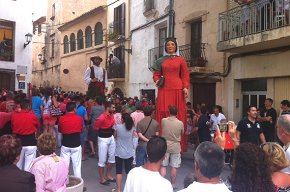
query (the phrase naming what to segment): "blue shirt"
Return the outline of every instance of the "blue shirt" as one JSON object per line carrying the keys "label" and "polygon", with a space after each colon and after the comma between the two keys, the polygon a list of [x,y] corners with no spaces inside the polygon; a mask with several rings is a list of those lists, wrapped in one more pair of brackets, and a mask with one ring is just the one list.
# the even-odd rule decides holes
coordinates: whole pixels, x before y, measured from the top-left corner
{"label": "blue shirt", "polygon": [[32,109],[39,120],[41,117],[41,113],[40,108],[43,104],[43,103],[42,99],[38,96],[33,96],[32,99]]}
{"label": "blue shirt", "polygon": [[82,123],[84,126],[84,116],[87,115],[87,111],[85,107],[83,106],[78,105],[80,104],[75,105],[77,106],[76,115],[81,117],[82,119]]}

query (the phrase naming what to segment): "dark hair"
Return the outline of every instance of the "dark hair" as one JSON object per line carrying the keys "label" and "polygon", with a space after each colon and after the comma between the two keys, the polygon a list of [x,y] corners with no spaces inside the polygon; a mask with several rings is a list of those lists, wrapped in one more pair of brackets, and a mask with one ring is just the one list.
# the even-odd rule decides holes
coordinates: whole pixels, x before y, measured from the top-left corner
{"label": "dark hair", "polygon": [[268,159],[264,151],[259,147],[251,143],[243,143],[237,148],[235,152],[234,161],[235,165],[233,170],[231,179],[230,180],[232,188],[232,191],[237,192],[271,192],[275,191],[274,185],[272,181],[270,169],[270,164]]}
{"label": "dark hair", "polygon": [[95,100],[98,105],[102,105],[103,104],[103,100],[100,96],[96,96],[95,99]]}
{"label": "dark hair", "polygon": [[105,109],[110,108],[111,108],[112,104],[113,105],[115,104],[111,102],[105,102]]}
{"label": "dark hair", "polygon": [[136,110],[143,110],[142,104],[140,102],[136,102],[135,106],[136,108]]}
{"label": "dark hair", "polygon": [[148,159],[151,163],[155,163],[161,160],[165,155],[167,148],[167,144],[165,138],[158,136],[152,136],[148,142],[147,145],[146,149],[147,151]]}
{"label": "dark hair", "polygon": [[129,131],[131,130],[134,124],[134,122],[132,118],[129,113],[124,113],[123,115],[122,113],[122,118],[125,124],[126,129]]}
{"label": "dark hair", "polygon": [[194,154],[195,160],[199,168],[202,175],[207,178],[211,179],[217,177],[219,177],[222,172],[224,165],[225,155],[223,151],[219,146],[214,143],[207,141],[205,141],[200,144],[197,148]]}
{"label": "dark hair", "polygon": [[38,150],[41,155],[49,155],[53,154],[56,150],[57,144],[56,138],[51,134],[41,134],[38,138],[37,142],[37,146]]}
{"label": "dark hair", "polygon": [[258,108],[254,105],[250,105],[248,108],[247,112],[250,112],[251,110],[251,108],[255,107],[256,109]]}
{"label": "dark hair", "polygon": [[76,107],[76,103],[74,102],[69,102],[66,104],[66,108],[67,112],[72,112]]}
{"label": "dark hair", "polygon": [[175,115],[176,116],[178,112],[178,110],[176,106],[170,105],[168,106],[170,107],[168,107],[170,115]]}
{"label": "dark hair", "polygon": [[290,103],[289,100],[283,100],[282,102],[281,100],[281,105],[283,105],[289,107],[290,107]]}
{"label": "dark hair", "polygon": [[207,111],[206,106],[205,108],[204,106],[200,108],[200,110],[202,114],[206,114]]}
{"label": "dark hair", "polygon": [[165,44],[164,48],[165,46],[165,50],[167,53],[166,46],[169,41],[172,41],[175,45],[176,47],[175,52],[176,52],[178,48],[178,44],[177,43],[176,38],[172,37],[168,37],[167,39],[166,37]]}
{"label": "dark hair", "polygon": [[269,98],[268,98],[264,100],[268,100],[272,105],[273,103],[273,99]]}
{"label": "dark hair", "polygon": [[151,116],[153,111],[153,108],[150,106],[145,106],[143,109],[144,115],[147,116]]}
{"label": "dark hair", "polygon": [[20,154],[22,148],[20,139],[17,138],[11,135],[4,135],[0,137],[0,167],[8,165],[12,165]]}
{"label": "dark hair", "polygon": [[22,109],[26,109],[30,106],[30,102],[29,99],[22,99],[20,103],[21,110]]}
{"label": "dark hair", "polygon": [[32,96],[38,96],[39,94],[39,90],[37,88],[33,87],[32,90]]}
{"label": "dark hair", "polygon": [[123,108],[122,107],[121,105],[117,105],[115,111],[117,113],[121,113]]}

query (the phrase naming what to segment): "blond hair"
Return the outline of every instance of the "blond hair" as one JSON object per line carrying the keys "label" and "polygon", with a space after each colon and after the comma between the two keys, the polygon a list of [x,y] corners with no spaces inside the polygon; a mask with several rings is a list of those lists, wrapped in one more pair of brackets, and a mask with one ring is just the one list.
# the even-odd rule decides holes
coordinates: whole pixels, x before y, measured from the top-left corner
{"label": "blond hair", "polygon": [[269,159],[271,164],[270,168],[272,172],[276,172],[281,170],[289,166],[290,164],[283,149],[279,144],[275,143],[268,142],[266,143],[261,145],[262,150],[265,152]]}
{"label": "blond hair", "polygon": [[51,134],[43,133],[38,138],[37,144],[38,150],[41,155],[49,155],[53,154],[56,150],[57,144],[56,138]]}

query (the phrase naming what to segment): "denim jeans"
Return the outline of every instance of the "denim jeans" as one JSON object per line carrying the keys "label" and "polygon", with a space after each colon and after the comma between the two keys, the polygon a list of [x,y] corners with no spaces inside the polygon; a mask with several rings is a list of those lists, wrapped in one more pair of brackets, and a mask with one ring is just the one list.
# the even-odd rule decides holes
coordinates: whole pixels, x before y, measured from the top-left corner
{"label": "denim jeans", "polygon": [[146,163],[147,159],[146,147],[144,146],[142,146],[138,145],[136,149],[136,167],[142,166]]}

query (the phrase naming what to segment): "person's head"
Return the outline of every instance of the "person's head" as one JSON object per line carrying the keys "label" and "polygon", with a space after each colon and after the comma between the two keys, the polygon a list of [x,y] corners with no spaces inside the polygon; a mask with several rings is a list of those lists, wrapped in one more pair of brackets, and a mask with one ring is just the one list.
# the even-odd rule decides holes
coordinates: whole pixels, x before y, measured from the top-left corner
{"label": "person's head", "polygon": [[93,65],[99,66],[102,61],[103,61],[101,57],[97,56],[93,57],[90,58],[93,63]]}
{"label": "person's head", "polygon": [[109,58],[113,59],[111,58],[113,58],[113,54],[111,52],[109,55]]}
{"label": "person's head", "polygon": [[277,135],[278,137],[285,145],[289,143],[290,141],[290,115],[288,114],[284,114],[286,115],[282,115],[278,118],[277,123]]}
{"label": "person's head", "polygon": [[256,119],[257,115],[257,110],[256,106],[252,105],[251,104],[248,108],[247,114],[249,119],[250,118]]}
{"label": "person's head", "polygon": [[169,110],[169,114],[173,116],[177,116],[178,112],[178,110],[176,106],[170,105],[168,107]]}
{"label": "person's head", "polygon": [[6,95],[6,98],[9,99],[13,99],[15,95],[12,91],[8,91]]}
{"label": "person's head", "polygon": [[269,98],[267,98],[264,103],[265,107],[267,108],[271,108],[273,103],[273,99]]}
{"label": "person's head", "polygon": [[129,99],[128,97],[128,105],[132,106],[133,104],[134,106],[134,99],[130,97]]}
{"label": "person's head", "polygon": [[142,111],[143,109],[141,102],[138,102],[135,104],[136,110]]}
{"label": "person's head", "polygon": [[102,105],[103,104],[103,100],[100,96],[96,96],[95,101],[97,104],[98,105]]}
{"label": "person's head", "polygon": [[268,142],[261,145],[262,150],[265,152],[269,159],[270,165],[271,163],[270,170],[273,172],[277,172],[289,166],[290,165],[285,153],[285,152],[282,147],[278,144],[276,143]]}
{"label": "person's head", "polygon": [[149,162],[154,163],[160,162],[164,159],[167,148],[167,144],[165,139],[162,137],[158,136],[154,136],[152,137],[151,137],[147,144],[146,151],[147,149],[148,160]]}
{"label": "person's head", "polygon": [[74,100],[75,102],[79,104],[81,101],[81,97],[79,95],[75,95]]}
{"label": "person's head", "polygon": [[129,113],[126,113],[122,114],[122,120],[125,124],[126,129],[129,131],[133,128],[134,122],[132,118]]}
{"label": "person's head", "polygon": [[56,138],[51,134],[41,134],[38,138],[37,142],[37,146],[38,150],[41,155],[49,155],[53,154],[56,150],[57,144]]}
{"label": "person's head", "polygon": [[206,107],[202,106],[200,109],[201,114],[205,115],[207,112],[207,111]]}
{"label": "person's head", "polygon": [[198,180],[202,177],[206,178],[211,179],[219,177],[222,172],[224,165],[225,155],[223,151],[219,146],[214,143],[206,141],[200,144],[197,148],[194,154],[195,160],[195,171],[197,179]]}
{"label": "person's head", "polygon": [[153,111],[153,108],[150,106],[145,106],[143,109],[144,115],[147,116],[151,116]]}
{"label": "person's head", "polygon": [[290,104],[289,100],[285,100],[281,101],[281,108],[283,111],[287,111],[290,106]]}
{"label": "person's head", "polygon": [[165,49],[166,53],[171,54],[173,54],[177,52],[178,45],[177,44],[176,38],[167,38],[165,41]]}
{"label": "person's head", "polygon": [[192,108],[191,102],[187,102],[186,105],[187,108],[190,109]]}
{"label": "person's head", "polygon": [[213,113],[217,116],[218,116],[220,112],[219,107],[215,106],[213,108]]}
{"label": "person's head", "polygon": [[259,147],[251,143],[243,143],[236,148],[233,165],[233,170],[231,180],[232,191],[238,191],[257,192],[255,191],[271,192],[275,191],[271,176],[270,165],[268,158],[264,151]]}
{"label": "person's head", "polygon": [[16,164],[18,162],[20,154],[22,148],[20,139],[17,138],[11,135],[4,135],[0,137],[0,167],[8,165]]}
{"label": "person's head", "polygon": [[22,99],[20,102],[20,108],[23,110],[30,110],[31,108],[31,104],[29,99]]}
{"label": "person's head", "polygon": [[39,96],[39,89],[38,89],[34,87],[32,89],[32,96]]}
{"label": "person's head", "polygon": [[111,102],[106,102],[105,104],[105,108],[107,113],[112,114],[115,112],[115,104],[114,104]]}
{"label": "person's head", "polygon": [[66,104],[66,108],[67,112],[71,113],[76,112],[76,103],[74,102],[69,102]]}

